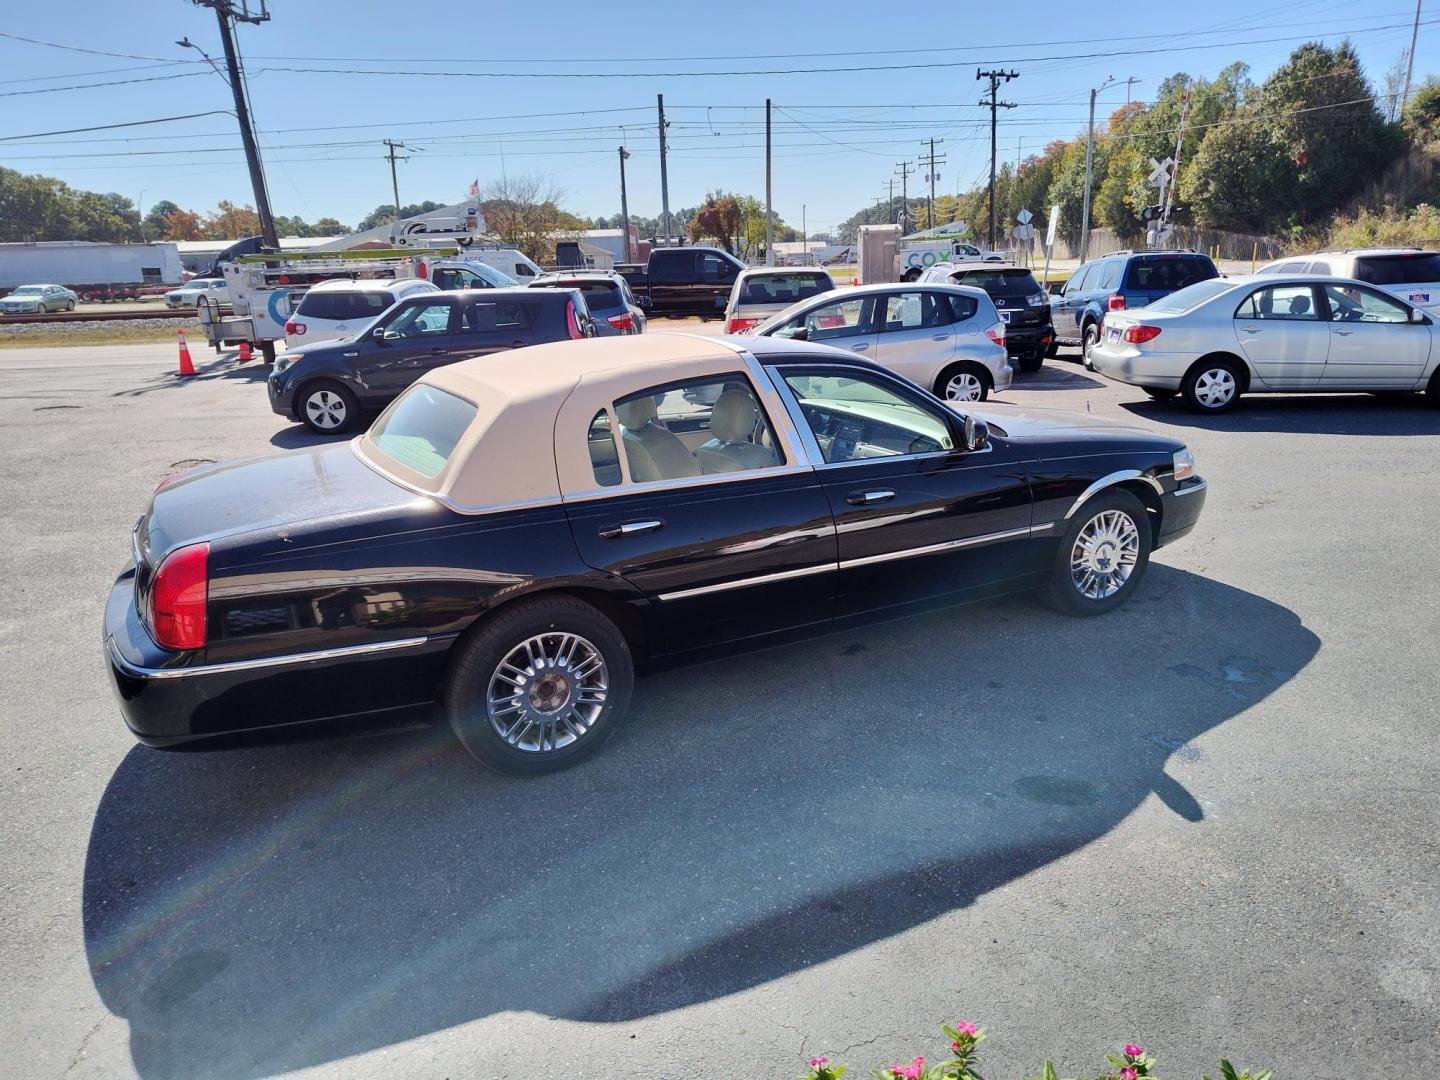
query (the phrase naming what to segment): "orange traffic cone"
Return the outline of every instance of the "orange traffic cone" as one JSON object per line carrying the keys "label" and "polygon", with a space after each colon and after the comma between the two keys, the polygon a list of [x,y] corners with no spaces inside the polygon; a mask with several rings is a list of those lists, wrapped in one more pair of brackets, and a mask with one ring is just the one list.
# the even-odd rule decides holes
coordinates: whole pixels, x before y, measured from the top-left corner
{"label": "orange traffic cone", "polygon": [[177,329],[179,349],[179,369],[176,377],[192,377],[197,374],[182,330]]}
{"label": "orange traffic cone", "polygon": [[250,343],[247,341],[241,341],[239,348],[239,353],[237,359],[237,363],[245,363],[253,360],[253,355]]}

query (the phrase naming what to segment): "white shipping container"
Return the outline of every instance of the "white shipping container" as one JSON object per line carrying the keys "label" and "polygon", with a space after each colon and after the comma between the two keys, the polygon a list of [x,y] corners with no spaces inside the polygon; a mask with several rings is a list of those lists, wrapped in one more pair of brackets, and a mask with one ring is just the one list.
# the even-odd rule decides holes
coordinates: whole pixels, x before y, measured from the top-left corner
{"label": "white shipping container", "polygon": [[176,243],[118,244],[61,241],[57,242],[0,244],[0,292],[26,284],[56,284],[72,287],[80,285],[171,285],[181,283],[182,268]]}

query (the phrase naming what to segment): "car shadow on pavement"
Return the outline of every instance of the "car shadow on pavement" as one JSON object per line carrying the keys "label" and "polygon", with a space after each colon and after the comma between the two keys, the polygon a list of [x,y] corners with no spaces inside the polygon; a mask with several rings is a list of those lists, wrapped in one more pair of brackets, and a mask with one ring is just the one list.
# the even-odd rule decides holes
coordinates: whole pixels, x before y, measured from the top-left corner
{"label": "car shadow on pavement", "polygon": [[1178,398],[1165,401],[1144,400],[1121,402],[1120,407],[1146,420],[1186,427],[1220,431],[1379,436],[1440,435],[1440,410],[1429,406],[1422,394],[1383,396],[1367,394],[1301,395],[1263,394],[1242,397],[1230,411],[1215,416],[1192,412]]}
{"label": "car shadow on pavement", "polygon": [[258,360],[241,365],[236,364],[236,353],[232,351],[214,355],[214,359],[193,361],[197,373],[193,376],[179,377],[174,368],[158,373],[142,384],[113,392],[112,397],[139,397],[159,391],[180,389],[193,384],[220,379],[253,382],[264,382],[268,377],[270,369]]}
{"label": "car shadow on pavement", "polygon": [[1033,373],[1015,372],[1010,390],[1077,390],[1097,388],[1104,385],[1102,380],[1086,373],[1077,365],[1073,370],[1068,366],[1060,366],[1054,359],[1045,361],[1039,371]]}
{"label": "car shadow on pavement", "polygon": [[1090,844],[1155,794],[1187,829],[1205,818],[1205,792],[1189,792],[1174,775],[1207,752],[1194,742],[1277,691],[1315,656],[1320,642],[1291,611],[1250,593],[1156,563],[1132,604],[1100,620],[1073,622],[1016,597],[653,676],[640,682],[631,722],[595,759],[559,775],[521,781],[489,774],[472,763],[443,729],[173,755],[136,746],[117,768],[95,814],[84,876],[83,929],[93,980],[107,1008],[129,1022],[133,1063],[142,1077],[261,1075],[335,1061],[510,1009],[597,1023],[635,1019],[742,991],[910,929]]}
{"label": "car shadow on pavement", "polygon": [[278,429],[269,439],[271,445],[280,449],[290,449],[332,444],[353,438],[357,431],[347,435],[323,435],[313,432],[305,424],[295,423]]}

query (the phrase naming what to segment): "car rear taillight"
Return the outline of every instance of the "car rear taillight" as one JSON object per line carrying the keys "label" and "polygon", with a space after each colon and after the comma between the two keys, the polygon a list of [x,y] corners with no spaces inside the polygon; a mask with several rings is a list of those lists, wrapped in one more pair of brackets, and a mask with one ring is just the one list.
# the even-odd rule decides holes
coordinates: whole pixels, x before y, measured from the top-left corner
{"label": "car rear taillight", "polygon": [[1005,341],[1005,324],[1002,322],[997,322],[984,331],[986,337],[996,344],[1004,345]]}
{"label": "car rear taillight", "polygon": [[749,318],[733,317],[727,321],[726,332],[732,334],[738,334],[747,332],[757,326],[763,320],[756,318]]}
{"label": "car rear taillight", "polygon": [[628,312],[622,315],[611,316],[607,320],[611,327],[624,332],[628,332],[634,329],[634,319],[632,313]]}
{"label": "car rear taillight", "polygon": [[206,644],[208,585],[208,543],[200,543],[175,550],[164,559],[151,582],[149,593],[149,623],[156,642],[165,648],[175,650],[190,650],[203,648]]}
{"label": "car rear taillight", "polygon": [[1161,328],[1157,326],[1140,324],[1127,327],[1122,335],[1125,342],[1131,344],[1141,344],[1152,340],[1161,333]]}
{"label": "car rear taillight", "polygon": [[296,322],[292,320],[286,322],[284,328],[284,332],[286,336],[303,335],[308,332],[308,328],[306,324]]}
{"label": "car rear taillight", "polygon": [[1123,310],[1127,307],[1126,298],[1122,293],[1111,293],[1107,298],[1107,310],[1113,311],[1118,310]]}
{"label": "car rear taillight", "polygon": [[579,323],[575,304],[573,300],[568,300],[566,311],[566,322],[568,335],[572,339],[580,339],[586,336]]}

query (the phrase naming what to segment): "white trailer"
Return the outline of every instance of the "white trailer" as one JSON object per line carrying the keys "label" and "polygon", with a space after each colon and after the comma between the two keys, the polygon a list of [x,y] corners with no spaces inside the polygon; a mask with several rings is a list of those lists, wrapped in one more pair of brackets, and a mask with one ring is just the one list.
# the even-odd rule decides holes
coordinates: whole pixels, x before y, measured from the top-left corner
{"label": "white trailer", "polygon": [[35,243],[0,243],[0,296],[18,286],[28,284],[58,284],[73,289],[84,299],[110,299],[140,295],[146,288],[157,290],[181,283],[183,268],[175,243],[127,244],[95,243],[83,241],[56,241]]}

